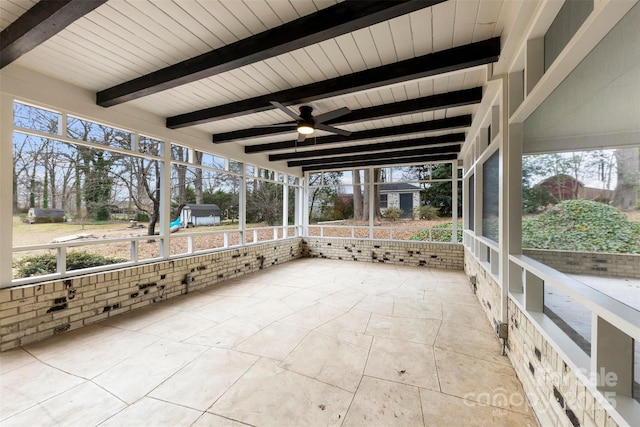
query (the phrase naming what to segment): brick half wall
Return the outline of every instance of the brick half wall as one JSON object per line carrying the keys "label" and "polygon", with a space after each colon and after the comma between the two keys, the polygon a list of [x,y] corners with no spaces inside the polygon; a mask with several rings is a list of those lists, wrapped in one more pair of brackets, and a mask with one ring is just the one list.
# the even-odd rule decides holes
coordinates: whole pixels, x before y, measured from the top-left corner
{"label": "brick half wall", "polygon": [[0,289],[0,352],[37,341],[81,327],[180,295],[208,287],[220,282],[302,257],[302,238],[284,240],[154,263],[67,279],[4,289]]}
{"label": "brick half wall", "polygon": [[[581,380],[546,338],[544,334],[527,316],[513,300],[509,300],[507,310],[508,334],[506,353],[515,370],[530,403],[541,425],[562,427],[567,426],[614,427],[618,425],[606,411],[599,399]],[[498,322],[500,306],[500,287],[494,277],[469,253],[465,249],[465,273],[476,278],[476,294],[490,322],[494,325]],[[519,399],[517,395],[508,398]]]}
{"label": "brick half wall", "polygon": [[616,277],[640,279],[640,254],[619,254],[588,252],[556,251],[550,250],[528,249],[524,249],[523,254],[555,269],[567,274],[575,274],[608,277]]}
{"label": "brick half wall", "polygon": [[[592,386],[584,383],[543,334],[514,301],[510,300],[508,304],[509,320],[508,347],[507,354],[540,421],[542,426],[581,426],[614,427],[618,425],[602,404],[603,396],[593,393]],[[581,377],[590,377],[589,372],[582,372]]]}
{"label": "brick half wall", "polygon": [[464,252],[463,245],[451,243],[429,243],[423,242],[346,239],[309,237],[303,239],[303,256],[314,258],[395,264],[457,270],[462,270],[464,265]]}

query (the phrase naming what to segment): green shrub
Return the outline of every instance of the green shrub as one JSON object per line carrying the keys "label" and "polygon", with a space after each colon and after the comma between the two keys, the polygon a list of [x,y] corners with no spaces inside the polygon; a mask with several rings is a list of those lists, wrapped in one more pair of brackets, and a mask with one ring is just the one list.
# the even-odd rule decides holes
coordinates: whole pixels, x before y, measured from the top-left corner
{"label": "green shrub", "polygon": [[148,214],[143,212],[137,212],[135,216],[134,220],[140,222],[148,222],[150,219]]}
{"label": "green shrub", "polygon": [[417,215],[419,219],[429,220],[433,220],[434,219],[439,218],[440,214],[438,207],[425,205],[426,206],[421,206],[418,210]]}
{"label": "green shrub", "polygon": [[555,205],[539,215],[522,219],[523,248],[575,251],[619,253],[640,253],[640,223],[633,222],[615,208],[601,203],[585,200],[568,200]]}
{"label": "green shrub", "polygon": [[381,212],[383,218],[390,219],[391,221],[395,221],[403,216],[403,212],[401,208],[392,206],[385,209]]}
{"label": "green shrub", "polygon": [[523,197],[522,201],[523,213],[528,214],[537,213],[553,202],[553,197],[551,193],[547,188],[541,187],[523,188]]}
{"label": "green shrub", "polygon": [[[425,229],[420,231],[411,237],[410,240],[421,241],[430,241],[447,243],[451,242],[452,230],[452,221],[434,225],[431,229]],[[457,239],[458,242],[462,242],[462,222],[458,220]]]}
{"label": "green shrub", "polygon": [[[13,263],[13,268],[17,270],[16,278],[22,278],[53,273],[56,273],[56,256],[53,254],[41,254],[43,255],[27,256]],[[119,263],[128,261],[123,258],[111,258],[96,254],[91,254],[84,252],[69,252],[67,255],[67,270],[74,270]]]}

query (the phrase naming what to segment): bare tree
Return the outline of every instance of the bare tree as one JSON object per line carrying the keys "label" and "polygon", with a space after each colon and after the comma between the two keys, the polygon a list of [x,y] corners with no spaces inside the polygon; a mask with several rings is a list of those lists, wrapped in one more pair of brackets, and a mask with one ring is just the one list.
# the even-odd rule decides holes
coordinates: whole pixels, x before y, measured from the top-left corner
{"label": "bare tree", "polygon": [[196,204],[203,204],[203,172],[201,167],[197,167],[202,165],[203,153],[199,151],[195,151],[195,165],[196,163],[194,182]]}
{"label": "bare tree", "polygon": [[362,188],[360,174],[360,170],[356,169],[352,171],[353,179],[353,186],[354,214],[354,220],[361,220],[363,217],[363,207]]}
{"label": "bare tree", "polygon": [[[177,193],[174,201],[179,204],[183,204],[187,202],[186,191],[186,180],[187,166],[177,163],[173,165],[176,175],[176,186],[174,187]],[[188,162],[188,150],[183,147],[174,145],[172,148],[172,156],[174,160],[185,162]]]}
{"label": "bare tree", "polygon": [[614,151],[618,166],[618,179],[613,198],[612,204],[616,207],[622,210],[630,210],[638,207],[638,194],[640,191],[640,147],[620,149]]}
{"label": "bare tree", "polygon": [[[370,206],[373,202],[373,211],[374,219],[381,218],[380,205],[380,191],[379,182],[381,181],[382,171],[380,168],[374,168],[372,174],[368,168],[363,170],[364,187],[361,185],[360,170],[353,170],[354,196],[354,219],[359,220],[368,221],[370,214]],[[374,191],[373,200],[371,200],[369,185],[373,185]]]}

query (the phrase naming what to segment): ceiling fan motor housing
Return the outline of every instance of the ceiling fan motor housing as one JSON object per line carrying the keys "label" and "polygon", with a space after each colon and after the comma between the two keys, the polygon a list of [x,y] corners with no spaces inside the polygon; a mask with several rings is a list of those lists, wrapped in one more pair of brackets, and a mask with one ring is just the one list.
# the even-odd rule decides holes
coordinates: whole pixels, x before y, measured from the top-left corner
{"label": "ceiling fan motor housing", "polygon": [[299,119],[297,123],[298,127],[306,125],[313,128],[315,125],[315,121],[312,115],[313,108],[310,106],[301,106],[299,108],[300,114]]}

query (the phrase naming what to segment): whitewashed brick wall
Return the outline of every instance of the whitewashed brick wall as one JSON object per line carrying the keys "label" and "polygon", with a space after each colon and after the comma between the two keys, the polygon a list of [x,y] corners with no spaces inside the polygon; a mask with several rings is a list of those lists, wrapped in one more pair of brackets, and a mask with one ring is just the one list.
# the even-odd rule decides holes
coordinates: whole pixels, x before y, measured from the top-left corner
{"label": "whitewashed brick wall", "polygon": [[[614,427],[619,426],[606,411],[596,396],[578,377],[544,337],[540,330],[534,325],[511,299],[508,304],[508,336],[506,352],[523,386],[525,392],[542,426],[557,427],[583,426],[594,427]],[[499,318],[500,289],[494,278],[465,249],[465,271],[468,276],[476,275],[476,294],[491,322],[495,324]],[[489,309],[487,302],[491,305]]]}
{"label": "whitewashed brick wall", "polygon": [[532,323],[513,301],[509,301],[509,322],[508,355],[539,419],[544,426],[559,426],[614,427],[618,425],[600,402],[602,398],[599,394],[595,395],[578,377]]}
{"label": "whitewashed brick wall", "polygon": [[[204,288],[229,279],[301,257],[303,244],[299,237],[275,242],[253,245],[241,248],[139,266],[63,280],[35,284],[14,288],[0,290],[0,351],[37,341],[117,315],[195,290]],[[192,281],[187,284],[186,275],[191,274]]]}
{"label": "whitewashed brick wall", "polygon": [[304,257],[319,258],[408,265],[457,270],[462,270],[464,265],[464,253],[462,244],[446,243],[431,243],[407,241],[364,240],[356,239],[339,239],[315,237],[304,238]]}
{"label": "whitewashed brick wall", "polygon": [[566,274],[578,274],[609,277],[640,278],[640,254],[610,254],[587,252],[555,251],[550,250],[524,249],[523,254]]}

